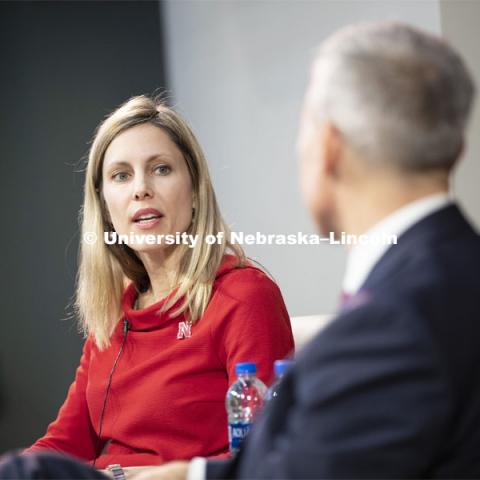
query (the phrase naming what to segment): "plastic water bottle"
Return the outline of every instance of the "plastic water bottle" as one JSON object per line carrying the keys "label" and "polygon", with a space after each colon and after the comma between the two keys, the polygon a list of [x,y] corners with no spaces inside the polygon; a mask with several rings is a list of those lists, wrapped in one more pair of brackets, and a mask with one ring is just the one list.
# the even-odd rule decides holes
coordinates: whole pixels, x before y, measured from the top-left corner
{"label": "plastic water bottle", "polygon": [[282,378],[287,371],[291,366],[294,362],[291,360],[278,360],[274,362],[274,371],[276,380],[275,381],[268,390],[266,400],[270,401],[278,396],[278,389]]}
{"label": "plastic water bottle", "polygon": [[238,451],[252,424],[256,415],[263,406],[267,390],[263,382],[256,377],[256,364],[252,362],[248,363],[237,363],[236,368],[237,380],[229,388],[226,395],[226,407],[228,418],[228,426],[230,451],[232,455]]}

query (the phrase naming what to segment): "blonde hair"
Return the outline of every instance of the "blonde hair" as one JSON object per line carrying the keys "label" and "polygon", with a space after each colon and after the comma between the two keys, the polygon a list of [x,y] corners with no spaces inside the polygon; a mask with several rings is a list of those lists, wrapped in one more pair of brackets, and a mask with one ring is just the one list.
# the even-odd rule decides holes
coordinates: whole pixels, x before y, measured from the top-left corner
{"label": "blonde hair", "polygon": [[[196,200],[195,211],[189,233],[198,234],[200,239],[204,239],[206,235],[224,232],[224,242],[210,245],[200,240],[193,249],[183,245],[174,247],[184,250],[178,254],[181,259],[177,276],[177,289],[160,310],[165,311],[171,308],[181,299],[180,306],[171,314],[176,317],[184,312],[193,324],[201,317],[208,304],[216,274],[227,250],[237,256],[237,267],[245,265],[245,255],[241,247],[230,243],[230,232],[222,217],[218,206],[203,152],[191,129],[178,113],[168,107],[159,99],[142,95],[130,99],[105,119],[98,128],[89,153],[84,190],[84,203],[80,211],[82,240],[87,232],[94,232],[99,240],[104,238],[104,231],[111,229],[108,215],[101,191],[103,162],[105,153],[112,140],[122,132],[138,124],[149,123],[161,128],[182,152],[191,178],[193,195]],[[149,278],[143,264],[131,248],[122,244],[107,245],[101,240],[93,244],[81,243],[74,308],[79,320],[80,328],[85,336],[92,335],[98,348],[102,349],[110,345],[110,337],[122,314],[121,303],[127,278],[133,281],[138,291],[144,291],[149,285]]]}

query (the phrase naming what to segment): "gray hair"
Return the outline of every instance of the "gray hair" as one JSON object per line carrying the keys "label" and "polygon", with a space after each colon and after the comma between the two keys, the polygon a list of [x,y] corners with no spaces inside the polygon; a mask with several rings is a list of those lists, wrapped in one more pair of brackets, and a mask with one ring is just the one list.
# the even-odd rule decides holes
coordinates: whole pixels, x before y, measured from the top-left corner
{"label": "gray hair", "polygon": [[342,29],[324,42],[320,47],[315,65],[314,95],[319,118],[331,121],[356,151],[369,160],[378,164],[388,162],[393,166],[404,170],[417,171],[441,168],[450,169],[462,150],[465,129],[473,101],[475,89],[471,75],[459,54],[440,38],[403,24],[395,23],[358,24]]}

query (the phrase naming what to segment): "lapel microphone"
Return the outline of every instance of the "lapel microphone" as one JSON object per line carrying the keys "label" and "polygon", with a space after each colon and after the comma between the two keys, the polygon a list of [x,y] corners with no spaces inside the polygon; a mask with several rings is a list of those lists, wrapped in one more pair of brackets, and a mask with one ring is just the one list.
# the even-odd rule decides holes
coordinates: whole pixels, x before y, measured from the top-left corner
{"label": "lapel microphone", "polygon": [[113,375],[122,352],[126,339],[128,331],[131,327],[131,326],[126,317],[123,321],[123,337],[121,345],[110,373],[108,383],[105,394],[103,404],[102,410],[99,422],[99,431],[96,443],[94,454],[94,459],[92,463],[92,467],[95,467],[96,461],[100,453],[99,450],[100,443],[104,416],[108,395],[112,380]]}

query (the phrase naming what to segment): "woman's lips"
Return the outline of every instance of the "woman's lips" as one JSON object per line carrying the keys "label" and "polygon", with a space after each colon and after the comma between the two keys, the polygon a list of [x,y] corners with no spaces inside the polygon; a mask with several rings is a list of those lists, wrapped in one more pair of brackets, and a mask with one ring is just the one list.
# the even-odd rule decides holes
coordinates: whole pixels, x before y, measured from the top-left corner
{"label": "woman's lips", "polygon": [[143,230],[147,230],[152,228],[156,226],[160,221],[163,217],[157,217],[146,220],[141,220],[133,222],[139,229]]}

